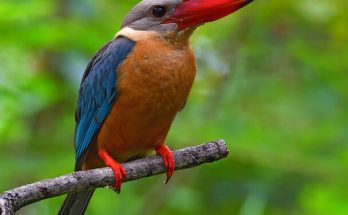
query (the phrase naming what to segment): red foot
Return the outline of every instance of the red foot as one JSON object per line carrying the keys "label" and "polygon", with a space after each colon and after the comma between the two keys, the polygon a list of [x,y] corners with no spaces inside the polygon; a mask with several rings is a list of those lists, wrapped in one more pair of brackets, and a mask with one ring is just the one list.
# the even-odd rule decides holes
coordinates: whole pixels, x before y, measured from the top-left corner
{"label": "red foot", "polygon": [[167,183],[173,174],[175,167],[174,157],[172,152],[168,147],[164,145],[160,145],[159,147],[154,150],[156,150],[156,154],[162,156],[162,157],[164,164],[165,167],[167,171],[167,177],[165,182],[163,183]]}
{"label": "red foot", "polygon": [[117,162],[108,154],[106,150],[100,150],[99,152],[99,156],[105,163],[105,164],[113,170],[115,177],[115,181],[114,190],[118,193],[120,193],[122,182],[123,177],[126,177],[126,173],[122,165]]}

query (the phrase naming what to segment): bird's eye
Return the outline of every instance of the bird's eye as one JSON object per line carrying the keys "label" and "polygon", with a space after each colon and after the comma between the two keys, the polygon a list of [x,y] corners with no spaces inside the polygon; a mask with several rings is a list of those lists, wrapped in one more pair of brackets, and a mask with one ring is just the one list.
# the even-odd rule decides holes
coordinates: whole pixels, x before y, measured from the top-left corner
{"label": "bird's eye", "polygon": [[152,11],[152,14],[156,17],[162,17],[166,14],[167,10],[166,7],[162,6],[155,6]]}

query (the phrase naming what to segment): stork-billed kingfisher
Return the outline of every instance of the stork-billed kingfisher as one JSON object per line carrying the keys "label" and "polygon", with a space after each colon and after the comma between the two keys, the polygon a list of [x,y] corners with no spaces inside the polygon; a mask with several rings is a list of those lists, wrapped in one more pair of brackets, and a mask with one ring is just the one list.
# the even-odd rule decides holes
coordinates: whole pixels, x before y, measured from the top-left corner
{"label": "stork-billed kingfisher", "polygon": [[[164,143],[169,130],[176,115],[184,106],[195,78],[196,70],[195,58],[189,44],[189,38],[196,28],[204,23],[214,21],[230,14],[251,2],[253,0],[143,0],[133,8],[125,18],[121,29],[114,38],[100,49],[88,65],[83,76],[80,88],[76,114],[75,144],[76,158],[75,171],[84,170],[108,166],[112,169],[115,175],[114,189],[119,192],[121,187],[122,179],[127,174],[120,163],[144,156],[154,149],[163,159],[164,165],[167,171],[167,182],[172,175],[175,167],[173,153]],[[83,214],[93,193],[92,190],[69,194],[60,210],[59,214]]]}

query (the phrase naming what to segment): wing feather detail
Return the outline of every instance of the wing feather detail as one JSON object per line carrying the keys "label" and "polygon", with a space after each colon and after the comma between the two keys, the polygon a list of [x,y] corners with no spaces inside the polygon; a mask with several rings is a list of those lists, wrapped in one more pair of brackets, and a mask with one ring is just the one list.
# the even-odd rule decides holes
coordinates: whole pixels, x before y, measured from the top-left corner
{"label": "wing feather detail", "polygon": [[81,82],[78,102],[75,117],[76,117],[75,140],[75,147],[76,161],[78,161],[86,151],[92,142],[110,111],[117,97],[117,71],[122,63],[133,49],[135,42],[125,37],[119,37],[109,42],[105,45],[100,50],[94,57],[88,65],[86,69]]}

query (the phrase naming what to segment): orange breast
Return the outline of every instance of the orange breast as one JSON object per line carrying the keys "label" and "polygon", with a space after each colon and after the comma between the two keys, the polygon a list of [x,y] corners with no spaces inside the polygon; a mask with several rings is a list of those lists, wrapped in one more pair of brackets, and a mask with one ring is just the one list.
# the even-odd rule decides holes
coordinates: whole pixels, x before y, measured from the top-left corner
{"label": "orange breast", "polygon": [[138,41],[135,46],[132,52],[121,66],[118,72],[118,96],[114,105],[110,113],[104,123],[97,137],[95,146],[90,149],[86,158],[87,166],[95,168],[104,165],[96,156],[98,148],[105,148],[113,158],[119,162],[123,162],[131,158],[144,155],[164,142],[174,118],[177,113],[186,101],[195,77],[195,60],[191,48],[187,45],[176,46],[159,38],[152,38],[154,39]]}

